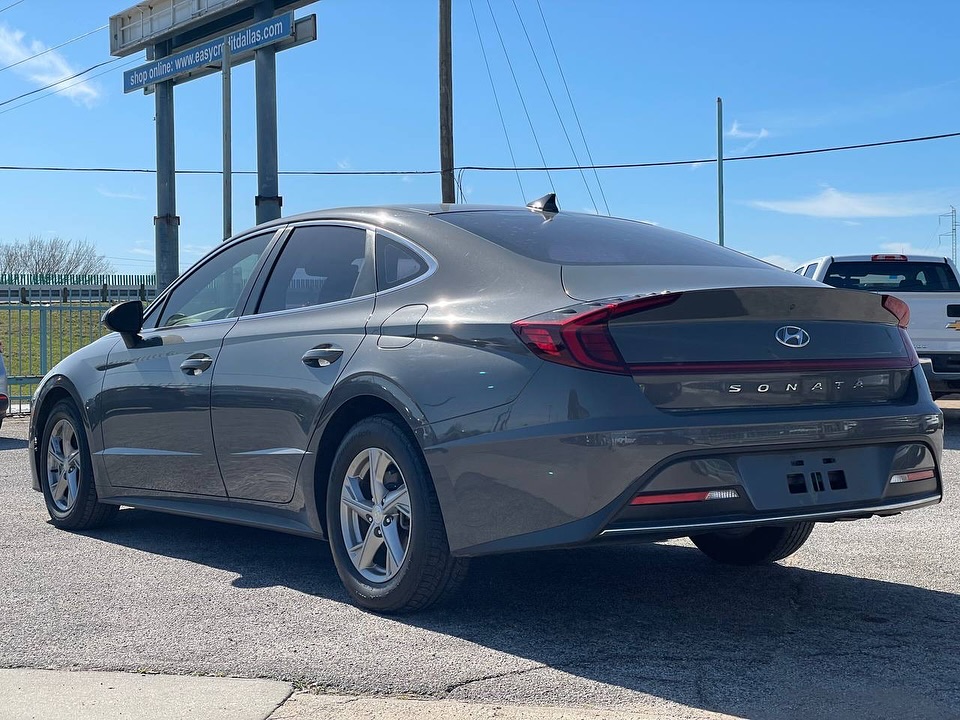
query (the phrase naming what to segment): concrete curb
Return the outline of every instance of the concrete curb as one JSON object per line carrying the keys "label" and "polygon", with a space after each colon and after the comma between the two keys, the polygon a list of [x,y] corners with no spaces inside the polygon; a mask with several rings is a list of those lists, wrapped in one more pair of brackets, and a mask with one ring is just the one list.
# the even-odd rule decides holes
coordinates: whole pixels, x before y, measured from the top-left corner
{"label": "concrete curb", "polygon": [[269,680],[87,671],[20,669],[0,669],[0,720],[159,720],[379,720],[386,717],[396,720],[723,720],[737,720],[731,716],[676,705],[654,712],[621,711],[566,707],[522,706],[463,702],[450,700],[368,697],[294,692],[290,683]]}
{"label": "concrete curb", "polygon": [[660,712],[644,712],[604,710],[585,708],[539,706],[521,706],[424,699],[356,697],[337,695],[318,695],[307,693],[297,693],[290,697],[268,720],[380,720],[387,717],[396,720],[658,720],[738,720],[731,716],[675,705]]}
{"label": "concrete curb", "polygon": [[0,718],[14,720],[114,720],[118,718],[125,720],[265,720],[292,694],[292,684],[267,680],[136,674],[132,673],[22,669],[2,669],[0,673]]}

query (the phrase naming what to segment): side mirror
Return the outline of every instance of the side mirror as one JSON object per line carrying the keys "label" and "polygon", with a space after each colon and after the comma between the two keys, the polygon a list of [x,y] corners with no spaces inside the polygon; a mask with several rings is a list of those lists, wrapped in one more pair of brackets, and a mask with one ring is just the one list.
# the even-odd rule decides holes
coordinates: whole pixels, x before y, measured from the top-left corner
{"label": "side mirror", "polygon": [[133,347],[140,338],[139,334],[143,324],[143,304],[137,300],[117,304],[108,309],[101,318],[101,323],[109,330],[120,334],[128,348]]}

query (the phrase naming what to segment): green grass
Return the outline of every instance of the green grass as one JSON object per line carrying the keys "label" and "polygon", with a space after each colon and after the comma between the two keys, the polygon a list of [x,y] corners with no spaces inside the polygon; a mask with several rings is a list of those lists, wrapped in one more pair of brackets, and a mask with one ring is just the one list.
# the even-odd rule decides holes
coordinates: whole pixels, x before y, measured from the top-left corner
{"label": "green grass", "polygon": [[[41,376],[65,356],[105,334],[106,330],[100,324],[100,317],[106,306],[95,304],[50,305],[42,308],[36,305],[0,304],[0,341],[3,347],[3,355],[8,377]],[[14,383],[10,382],[9,393],[12,403],[27,402],[35,387],[35,382]],[[45,358],[41,358],[41,313],[46,313],[47,337]]]}

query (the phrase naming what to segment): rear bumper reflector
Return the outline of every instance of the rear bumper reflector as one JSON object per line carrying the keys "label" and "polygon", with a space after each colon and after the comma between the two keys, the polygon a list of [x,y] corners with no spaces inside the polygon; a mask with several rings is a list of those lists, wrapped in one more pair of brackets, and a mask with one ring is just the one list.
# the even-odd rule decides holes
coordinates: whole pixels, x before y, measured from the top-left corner
{"label": "rear bumper reflector", "polygon": [[729,488],[720,490],[704,491],[696,491],[672,493],[659,493],[638,495],[631,500],[630,505],[647,505],[677,503],[724,499],[735,499],[741,497],[736,489]]}
{"label": "rear bumper reflector", "polygon": [[897,474],[893,475],[890,479],[890,483],[894,484],[926,480],[935,479],[936,475],[934,470],[923,470],[913,472]]}

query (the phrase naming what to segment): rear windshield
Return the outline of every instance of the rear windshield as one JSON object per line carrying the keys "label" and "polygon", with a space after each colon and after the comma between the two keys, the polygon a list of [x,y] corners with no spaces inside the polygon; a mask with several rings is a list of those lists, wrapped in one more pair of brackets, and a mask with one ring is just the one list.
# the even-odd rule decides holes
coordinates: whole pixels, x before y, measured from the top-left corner
{"label": "rear windshield", "polygon": [[516,253],[536,260],[565,265],[685,265],[755,267],[770,268],[766,263],[694,237],[660,228],[649,224],[598,216],[562,212],[551,217],[525,210],[443,212],[435,216]]}
{"label": "rear windshield", "polygon": [[848,262],[832,262],[823,282],[834,287],[878,291],[919,292],[960,292],[960,286],[951,268],[945,262],[923,261],[870,261]]}

